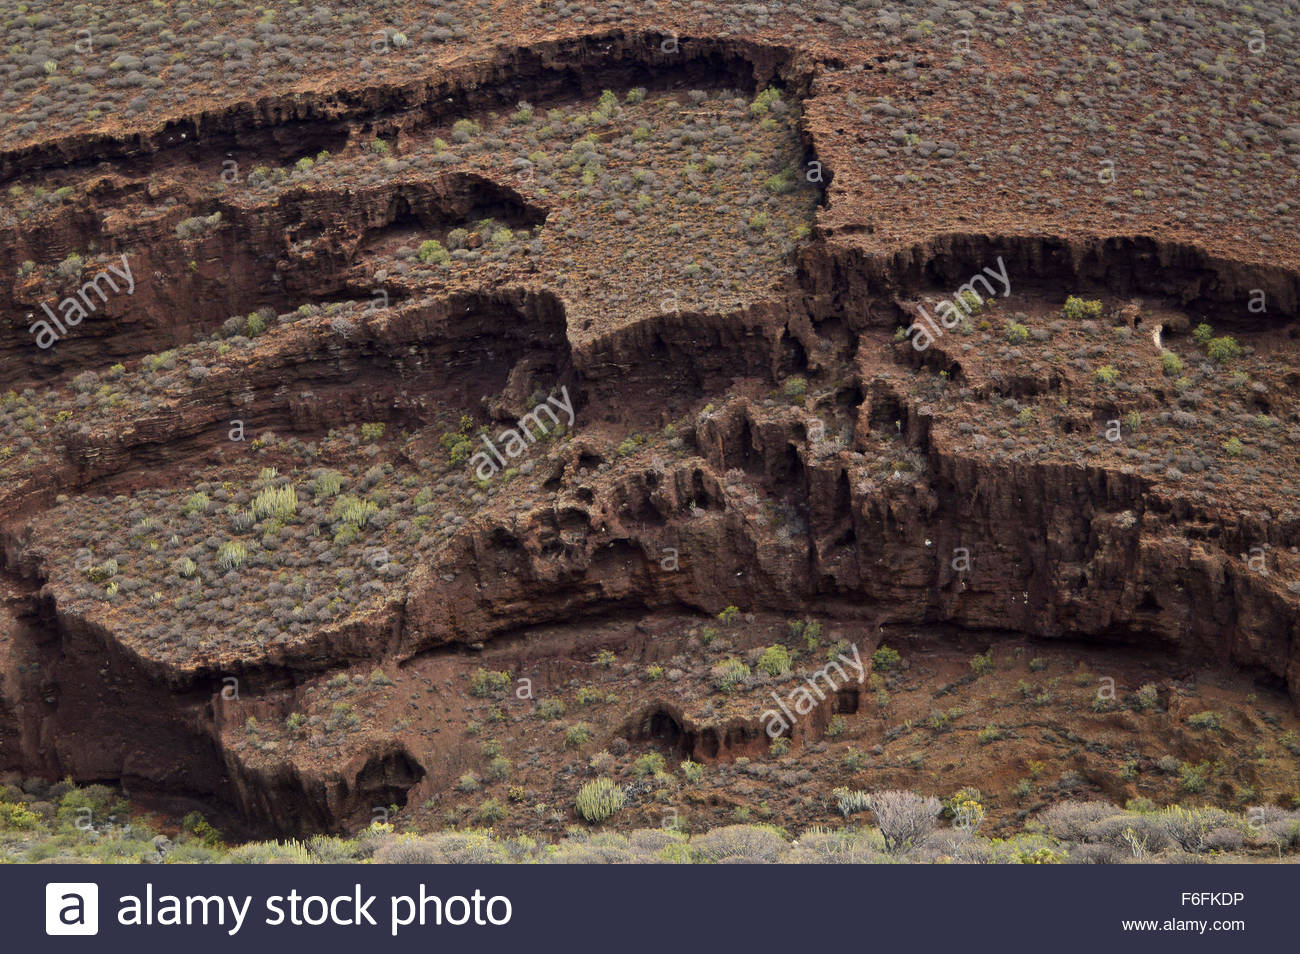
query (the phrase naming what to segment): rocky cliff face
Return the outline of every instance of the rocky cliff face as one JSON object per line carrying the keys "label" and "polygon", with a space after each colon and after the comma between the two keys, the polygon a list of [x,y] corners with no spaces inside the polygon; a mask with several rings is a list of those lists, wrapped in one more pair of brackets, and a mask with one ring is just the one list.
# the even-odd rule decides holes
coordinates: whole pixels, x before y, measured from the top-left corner
{"label": "rocky cliff face", "polygon": [[[575,626],[609,614],[716,613],[724,607],[855,621],[880,632],[919,627],[1159,649],[1173,670],[1196,663],[1248,671],[1300,698],[1300,597],[1281,576],[1252,573],[1240,555],[1263,545],[1286,553],[1300,546],[1300,516],[1246,513],[1117,466],[1000,459],[959,448],[945,419],[906,389],[917,374],[960,374],[965,355],[944,345],[921,357],[886,340],[921,293],[959,286],[977,268],[1001,259],[1021,294],[1058,299],[1076,288],[1133,296],[1278,342],[1300,299],[1300,274],[1226,259],[1194,246],[1137,235],[1084,239],[1028,234],[941,234],[880,254],[857,243],[865,228],[829,224],[796,253],[794,277],[764,302],[728,314],[687,308],[652,315],[605,334],[577,334],[564,292],[527,275],[488,289],[448,292],[394,280],[392,307],[365,315],[340,337],[323,322],[294,324],[146,411],[130,406],[90,427],[44,425],[42,462],[0,489],[4,584],[0,767],[122,782],[143,790],[220,800],[251,824],[280,832],[337,829],[377,805],[401,801],[432,769],[399,742],[376,742],[325,768],[251,760],[232,748],[224,692],[230,677],[271,716],[282,719],[317,675],[363,662],[403,664],[549,623]],[[538,465],[542,492],[490,500],[377,611],[239,660],[198,657],[181,666],[133,651],[112,627],[77,614],[48,583],[51,561],[66,558],[34,538],[28,520],[64,494],[124,494],[227,461],[221,435],[235,416],[283,434],[317,435],[344,424],[378,420],[416,431],[445,408],[474,408],[509,391],[496,416],[505,419],[541,380],[570,387],[583,425],[575,438]],[[368,296],[364,251],[404,223],[432,231],[486,213],[522,227],[546,223],[549,209],[494,179],[449,174],[419,188],[400,183],[292,193],[268,205],[243,200],[134,218],[127,214],[146,199],[109,175],[100,193],[120,206],[102,219],[82,208],[0,237],[0,270],[12,275],[23,260],[57,261],[90,236],[105,252],[128,252],[141,282],[135,296],[113,298],[84,332],[48,354],[35,354],[21,321],[0,336],[0,365],[12,386],[63,387],[78,368],[140,356],[212,331],[233,314]],[[294,157],[343,142],[358,127],[399,138],[452,115],[630,85],[730,83],[750,89],[774,80],[807,94],[813,70],[795,49],[700,37],[670,61],[653,35],[614,33],[508,50],[433,80],[248,102],[134,137],[60,140],[0,157],[0,176],[98,160],[164,172],[238,144]],[[751,723],[704,727],[669,706],[632,717],[626,735],[673,733],[683,752],[701,759],[763,746]],[[685,418],[670,456],[621,453],[619,435]],[[821,406],[770,400],[771,385],[794,374],[821,377],[829,395]],[[36,308],[46,288],[34,279],[0,286],[0,303],[14,314]],[[177,241],[181,219],[221,212],[220,223],[201,239]],[[1260,288],[1273,308],[1244,316],[1238,303]],[[916,465],[881,468],[886,439]],[[1061,386],[1009,382],[1001,390],[1020,397]],[[831,705],[801,733],[824,729]],[[1295,382],[1274,408],[1294,408]]]}

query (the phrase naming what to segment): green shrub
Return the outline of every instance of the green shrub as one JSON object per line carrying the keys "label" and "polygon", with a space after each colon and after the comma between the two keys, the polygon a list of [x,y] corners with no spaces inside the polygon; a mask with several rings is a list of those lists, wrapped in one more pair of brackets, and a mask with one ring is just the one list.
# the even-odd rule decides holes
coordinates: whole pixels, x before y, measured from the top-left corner
{"label": "green shrub", "polygon": [[222,847],[222,841],[220,833],[202,814],[196,811],[188,813],[182,820],[182,829],[193,835],[207,848],[218,849]]}
{"label": "green shrub", "polygon": [[1244,451],[1244,445],[1235,435],[1225,442],[1224,447],[1225,452],[1234,457],[1241,456]]}
{"label": "green shrub", "polygon": [[582,722],[578,722],[571,726],[566,731],[565,740],[564,744],[566,748],[579,748],[591,741],[593,735],[590,726]]}
{"label": "green shrub", "polygon": [[1196,794],[1205,790],[1210,769],[1209,763],[1203,762],[1198,765],[1194,765],[1184,762],[1179,765],[1178,770],[1181,788],[1190,794]]}
{"label": "green shrub", "polygon": [[368,522],[379,510],[378,506],[372,501],[352,496],[345,496],[336,501],[332,514],[332,518],[335,523],[342,523],[352,525],[359,529],[365,526]]}
{"label": "green shrub", "polygon": [[467,142],[471,136],[478,135],[481,131],[481,125],[473,120],[465,119],[461,119],[454,123],[452,129],[454,139],[459,142]]}
{"label": "green shrub", "polygon": [[41,827],[41,817],[31,811],[24,804],[0,800],[0,832],[34,830]]}
{"label": "green shrub", "polygon": [[360,429],[361,439],[367,443],[373,443],[379,440],[384,436],[386,429],[386,425],[382,422],[368,422],[361,425]]}
{"label": "green shrub", "polygon": [[725,624],[730,624],[735,621],[739,614],[738,608],[733,605],[729,605],[719,612],[717,617],[719,621]]}
{"label": "green shrub", "polygon": [[1063,317],[1072,321],[1093,320],[1101,317],[1103,310],[1103,304],[1097,300],[1087,300],[1074,296],[1068,296],[1062,310]]}
{"label": "green shrub", "polygon": [[853,790],[846,787],[837,787],[832,790],[832,796],[835,800],[839,811],[845,817],[858,813],[866,811],[870,808],[870,794],[860,790]]}
{"label": "green shrub", "polygon": [[712,668],[712,673],[714,684],[719,690],[729,693],[744,684],[751,674],[750,668],[742,661],[733,657],[727,659]]}
{"label": "green shrub", "polygon": [[546,698],[541,700],[538,706],[537,711],[538,716],[543,719],[552,720],[558,719],[564,715],[566,711],[566,707],[560,699],[554,698]]}
{"label": "green shrub", "polygon": [[340,702],[333,705],[330,714],[327,718],[325,724],[326,731],[330,732],[337,731],[350,731],[359,728],[361,724],[360,719],[353,707],[345,703]]}
{"label": "green shrub", "polygon": [[254,520],[274,519],[286,524],[296,516],[298,502],[295,488],[291,484],[278,487],[268,487],[259,492],[250,506]]}
{"label": "green shrub", "polygon": [[762,654],[757,664],[757,668],[768,675],[774,677],[781,675],[790,671],[792,664],[791,656],[786,646],[775,644],[766,649]]}
{"label": "green shrub", "polygon": [[1118,371],[1112,366],[1106,365],[1097,369],[1095,373],[1095,378],[1097,382],[1108,386],[1113,384],[1117,381],[1119,376]]}
{"label": "green shrub", "polygon": [[994,671],[996,667],[993,658],[993,651],[991,647],[986,653],[974,655],[970,661],[970,667],[973,673],[978,676],[987,674]]}
{"label": "green shrub", "polygon": [[1008,322],[1007,339],[1011,344],[1022,344],[1029,340],[1029,330],[1025,325],[1012,321]]}
{"label": "green shrub", "polygon": [[772,104],[780,100],[781,96],[780,92],[771,86],[758,93],[750,106],[750,113],[755,116],[764,116],[770,112]]}
{"label": "green shrub", "polygon": [[419,260],[423,263],[441,265],[450,261],[450,254],[440,241],[428,240],[421,243],[418,249]]}
{"label": "green shrub", "polygon": [[506,690],[510,682],[510,673],[505,671],[492,671],[479,668],[472,674],[470,681],[470,691],[472,695],[482,698],[492,695],[499,695]]}
{"label": "green shrub", "polygon": [[978,314],[983,308],[985,304],[985,300],[977,293],[972,288],[958,292],[955,297],[956,303],[970,315]]}
{"label": "green shrub", "polygon": [[652,752],[641,755],[635,760],[632,767],[633,774],[638,777],[651,777],[663,771],[666,763],[663,755],[657,752]]}
{"label": "green shrub", "polygon": [[243,543],[236,541],[227,541],[221,545],[217,553],[216,562],[217,567],[224,572],[239,568],[247,558],[247,550]]}
{"label": "green shrub", "polygon": [[504,808],[498,799],[491,797],[480,804],[475,813],[474,818],[477,823],[485,825],[491,825],[501,820],[505,815]]}
{"label": "green shrub", "polygon": [[1239,344],[1230,335],[1211,339],[1207,345],[1207,353],[1211,360],[1217,363],[1225,363],[1241,356],[1242,350]]}
{"label": "green shrub", "polygon": [[607,777],[603,776],[584,785],[580,790],[575,801],[575,807],[579,816],[589,823],[603,822],[617,813],[625,806],[626,796],[623,790]]}
{"label": "green shrub", "polygon": [[1193,338],[1196,343],[1203,346],[1207,344],[1213,338],[1213,329],[1208,323],[1201,323],[1193,330]]}
{"label": "green shrub", "polygon": [[86,571],[88,578],[93,582],[99,583],[109,580],[119,572],[119,565],[116,558],[109,558],[97,566],[93,566]]}
{"label": "green shrub", "polygon": [[764,186],[770,193],[781,195],[788,194],[794,191],[796,187],[796,176],[792,170],[787,169],[767,177],[764,181]]}
{"label": "green shrub", "polygon": [[901,656],[897,651],[882,644],[872,655],[873,670],[886,671],[897,668],[901,662]]}
{"label": "green shrub", "polygon": [[702,780],[705,774],[705,768],[703,764],[688,759],[681,762],[679,768],[684,778],[691,784],[696,784]]}
{"label": "green shrub", "polygon": [[1168,350],[1162,351],[1161,360],[1164,375],[1176,378],[1183,374],[1185,367],[1184,363],[1177,354]]}
{"label": "green shrub", "polygon": [[1192,726],[1199,729],[1220,730],[1223,726],[1223,718],[1221,713],[1214,711],[1209,710],[1194,714],[1188,717],[1188,723]]}
{"label": "green shrub", "polygon": [[334,470],[326,470],[317,474],[312,482],[312,490],[314,497],[319,498],[334,496],[340,492],[343,484],[343,476]]}

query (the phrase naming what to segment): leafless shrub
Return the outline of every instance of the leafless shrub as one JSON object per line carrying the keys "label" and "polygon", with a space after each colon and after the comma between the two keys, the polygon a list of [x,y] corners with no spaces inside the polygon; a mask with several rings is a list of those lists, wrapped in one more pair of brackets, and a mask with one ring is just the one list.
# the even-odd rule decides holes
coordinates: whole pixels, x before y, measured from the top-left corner
{"label": "leafless shrub", "polygon": [[1275,818],[1264,823],[1257,839],[1276,847],[1279,853],[1286,847],[1300,846],[1300,813],[1287,813],[1283,812],[1281,817]]}
{"label": "leafless shrub", "polygon": [[1092,824],[1108,817],[1121,814],[1121,810],[1109,803],[1098,801],[1065,801],[1052,806],[1041,813],[1038,819],[1052,836],[1062,841],[1081,842],[1086,840],[1087,827]]}
{"label": "leafless shrub", "polygon": [[1157,817],[1161,826],[1175,843],[1188,852],[1198,853],[1210,847],[1207,840],[1211,832],[1220,828],[1237,828],[1240,823],[1232,814],[1221,809],[1211,807],[1187,809],[1174,805],[1162,810]]}
{"label": "leafless shrub", "polygon": [[913,845],[936,827],[938,814],[943,810],[940,801],[933,796],[923,797],[909,791],[890,790],[871,794],[871,808],[877,819],[878,826],[885,841],[887,850],[896,853]]}
{"label": "leafless shrub", "polygon": [[1084,826],[1084,841],[1102,843],[1140,858],[1167,849],[1171,842],[1166,831],[1154,816],[1122,812],[1118,812]]}
{"label": "leafless shrub", "polygon": [[469,831],[465,832],[451,832],[421,837],[400,837],[385,841],[374,852],[375,863],[400,864],[486,864],[503,863],[506,859],[505,850],[486,833]]}
{"label": "leafless shrub", "polygon": [[639,863],[645,860],[632,849],[627,838],[620,834],[609,832],[602,832],[589,837],[578,839],[566,839],[558,844],[555,849],[546,856],[546,863],[563,864],[618,864]]}
{"label": "leafless shrub", "polygon": [[884,839],[876,830],[834,829],[811,829],[800,836],[789,850],[780,859],[782,863],[842,864],[863,864],[889,862],[889,858],[884,853]]}
{"label": "leafless shrub", "polygon": [[694,839],[693,844],[703,860],[714,863],[775,863],[787,846],[786,841],[777,830],[764,826],[732,825],[711,831]]}
{"label": "leafless shrub", "polygon": [[1109,844],[1103,843],[1096,844],[1079,844],[1072,847],[1068,856],[1070,862],[1077,864],[1115,864],[1122,863],[1126,856],[1122,851]]}
{"label": "leafless shrub", "polygon": [[627,837],[632,847],[642,854],[653,854],[673,845],[686,843],[687,839],[684,835],[665,829],[638,829],[629,833]]}
{"label": "leafless shrub", "polygon": [[1233,851],[1240,850],[1245,840],[1242,832],[1234,828],[1220,827],[1212,830],[1205,836],[1205,845],[1208,850]]}

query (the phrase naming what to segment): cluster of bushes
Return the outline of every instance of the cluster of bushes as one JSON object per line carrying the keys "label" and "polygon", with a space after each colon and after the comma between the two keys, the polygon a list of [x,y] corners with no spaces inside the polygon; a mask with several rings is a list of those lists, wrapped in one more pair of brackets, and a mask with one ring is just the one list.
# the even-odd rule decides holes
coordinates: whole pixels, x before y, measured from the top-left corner
{"label": "cluster of bushes", "polygon": [[[1122,809],[1101,801],[1071,801],[1049,807],[1027,823],[1025,832],[1008,838],[986,838],[977,833],[986,815],[978,792],[968,788],[945,800],[905,791],[862,792],[839,788],[831,794],[843,817],[871,816],[873,827],[811,828],[796,837],[771,825],[732,825],[696,834],[664,829],[612,832],[573,827],[556,843],[540,842],[527,836],[503,837],[490,830],[470,829],[428,834],[395,834],[391,825],[375,823],[352,838],[317,837],[304,841],[254,842],[228,848],[217,831],[198,814],[187,816],[176,839],[162,837],[110,788],[32,779],[0,787],[0,861],[89,861],[109,863],[382,863],[386,864],[562,862],[595,863],[871,863],[895,862],[1062,863],[1180,862],[1216,854],[1237,859],[1283,855],[1300,847],[1300,812],[1259,805],[1239,814],[1215,808],[1157,807],[1141,799]],[[583,786],[574,804],[578,816],[593,825],[615,817],[628,801],[625,790],[603,775]]]}
{"label": "cluster of bushes", "polygon": [[[672,96],[651,96],[638,87],[620,97],[608,89],[596,101],[541,110],[524,103],[509,117],[464,118],[423,138],[403,139],[399,155],[390,147],[357,149],[299,164],[279,179],[269,172],[256,180],[262,190],[314,182],[333,185],[343,178],[378,184],[418,173],[464,168],[536,193],[554,208],[543,229],[480,220],[399,248],[377,248],[376,254],[393,258],[390,281],[483,281],[496,272],[514,270],[521,256],[539,260],[557,285],[599,285],[618,301],[674,303],[684,298],[732,308],[787,268],[785,253],[808,236],[818,196],[802,173],[803,146],[796,128],[798,112],[776,89],[763,90],[752,101],[733,91],[692,91],[684,105]],[[617,289],[609,285],[610,270],[596,261],[586,268],[575,265],[598,238],[620,258]]]}
{"label": "cluster of bushes", "polygon": [[[257,439],[264,447],[293,452],[306,464],[285,475],[268,466],[250,481],[203,482],[188,491],[143,490],[131,497],[74,499],[61,504],[41,533],[69,558],[52,563],[52,578],[60,581],[63,599],[92,613],[106,603],[127,609],[141,622],[122,636],[145,645],[149,654],[183,660],[196,652],[288,641],[322,624],[336,624],[360,608],[401,595],[410,564],[442,543],[456,524],[454,506],[464,505],[464,476],[448,474],[433,484],[415,468],[370,463],[361,441],[383,439],[382,423],[333,431],[320,446],[279,440],[269,433]],[[324,456],[340,463],[342,468],[319,466]]]}
{"label": "cluster of bushes", "polygon": [[[1257,352],[1202,322],[1191,334],[1195,350],[1168,338],[1158,354],[1158,369],[1152,369],[1153,354],[1147,336],[1132,334],[1132,305],[1119,310],[1111,327],[1103,327],[1106,308],[1100,303],[1070,295],[1060,316],[1030,330],[1018,313],[1011,324],[1027,333],[1015,336],[1036,342],[1029,354],[1017,347],[959,345],[972,368],[994,380],[1033,375],[1040,395],[1065,373],[1098,385],[1095,394],[1029,398],[996,386],[985,397],[993,413],[970,415],[971,387],[952,387],[945,374],[919,379],[911,387],[913,399],[935,403],[941,416],[951,412],[966,449],[1019,459],[1064,461],[1075,464],[1097,457],[1117,468],[1130,468],[1144,476],[1230,499],[1234,505],[1273,507],[1276,499],[1296,489],[1288,444],[1300,439],[1300,428],[1284,426],[1285,408],[1274,405],[1266,415],[1258,409],[1266,395],[1284,393],[1285,369],[1266,352]],[[1094,413],[1091,425],[1080,420],[1083,407]],[[978,330],[991,337],[991,329],[981,322]]]}

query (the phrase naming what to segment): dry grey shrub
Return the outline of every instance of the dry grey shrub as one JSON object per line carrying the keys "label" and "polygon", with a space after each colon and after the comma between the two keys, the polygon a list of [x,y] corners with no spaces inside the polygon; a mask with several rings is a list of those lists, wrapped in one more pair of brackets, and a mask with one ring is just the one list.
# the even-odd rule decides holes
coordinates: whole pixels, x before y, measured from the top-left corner
{"label": "dry grey shrub", "polygon": [[1199,853],[1211,847],[1207,840],[1211,832],[1220,828],[1240,828],[1240,822],[1235,816],[1224,810],[1212,807],[1187,809],[1174,805],[1161,811],[1157,817],[1161,826],[1173,841],[1188,852]]}
{"label": "dry grey shrub", "polygon": [[1068,857],[1070,863],[1079,864],[1119,864],[1126,860],[1126,853],[1109,844],[1102,843],[1098,844],[1078,844],[1071,848]]}
{"label": "dry grey shrub", "polygon": [[686,845],[689,840],[685,835],[666,829],[638,829],[627,834],[630,843],[636,850],[644,855],[652,855],[672,845]]}
{"label": "dry grey shrub", "polygon": [[376,863],[397,864],[490,864],[503,863],[507,860],[505,849],[487,834],[476,832],[449,832],[420,837],[402,836],[385,840],[375,851],[373,856]]}
{"label": "dry grey shrub", "polygon": [[780,859],[781,863],[846,864],[864,864],[883,863],[891,860],[884,852],[884,839],[876,830],[836,829],[811,829],[799,837],[791,847]]}
{"label": "dry grey shrub", "polygon": [[1300,845],[1300,812],[1283,813],[1291,817],[1275,818],[1264,823],[1257,839],[1276,847],[1279,853],[1285,848]]}
{"label": "dry grey shrub", "polygon": [[617,864],[640,863],[648,860],[633,850],[625,836],[611,832],[601,832],[586,838],[562,840],[544,859],[546,863],[561,864]]}
{"label": "dry grey shrub", "polygon": [[1166,850],[1170,844],[1168,833],[1155,816],[1118,812],[1084,826],[1082,841],[1103,843],[1126,852],[1135,857],[1141,857]]}
{"label": "dry grey shrub", "polygon": [[1205,845],[1209,850],[1230,851],[1236,851],[1242,848],[1245,840],[1242,832],[1234,828],[1222,827],[1211,830],[1205,838]]}
{"label": "dry grey shrub", "polygon": [[785,839],[774,829],[761,826],[733,825],[714,830],[692,839],[693,846],[698,852],[702,860],[713,863],[775,863],[787,846]]}
{"label": "dry grey shrub", "polygon": [[940,801],[933,796],[923,797],[909,791],[890,790],[871,794],[871,806],[888,851],[896,853],[914,845],[937,826],[937,819],[942,809]]}
{"label": "dry grey shrub", "polygon": [[1122,810],[1110,803],[1099,801],[1066,801],[1052,806],[1041,813],[1038,818],[1050,835],[1061,841],[1080,842],[1087,840],[1087,827],[1106,818],[1122,814]]}
{"label": "dry grey shrub", "polygon": [[990,863],[989,842],[962,828],[940,829],[929,832],[917,840],[909,853],[908,861],[918,863],[937,863],[941,859],[950,859],[963,863]]}

